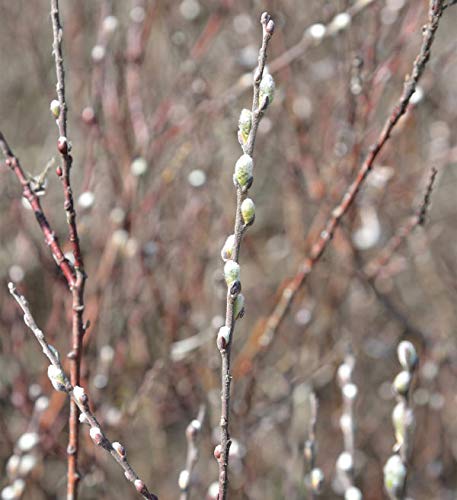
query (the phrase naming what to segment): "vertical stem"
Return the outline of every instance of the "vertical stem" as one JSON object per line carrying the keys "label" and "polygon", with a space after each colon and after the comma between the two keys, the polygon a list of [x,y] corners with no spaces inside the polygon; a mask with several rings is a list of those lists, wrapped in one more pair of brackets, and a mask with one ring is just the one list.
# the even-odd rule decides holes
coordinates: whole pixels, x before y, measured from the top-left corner
{"label": "vertical stem", "polygon": [[[72,386],[79,385],[80,381],[81,350],[84,331],[83,315],[84,307],[84,288],[86,277],[83,264],[76,222],[76,216],[70,180],[70,172],[72,164],[71,147],[67,135],[67,107],[65,97],[65,77],[62,44],[63,31],[60,21],[58,0],[51,0],[51,14],[53,34],[53,51],[57,80],[56,88],[60,111],[57,120],[57,124],[60,136],[58,142],[57,147],[61,155],[62,165],[60,177],[62,182],[64,194],[64,204],[69,232],[69,239],[73,254],[76,279],[71,289],[72,293],[72,332],[71,351],[67,354],[70,361],[70,378]],[[68,467],[67,472],[67,500],[73,500],[77,498],[77,490],[80,477],[77,468],[79,433],[79,409],[72,400],[70,404],[69,429],[69,440],[67,450]]]}

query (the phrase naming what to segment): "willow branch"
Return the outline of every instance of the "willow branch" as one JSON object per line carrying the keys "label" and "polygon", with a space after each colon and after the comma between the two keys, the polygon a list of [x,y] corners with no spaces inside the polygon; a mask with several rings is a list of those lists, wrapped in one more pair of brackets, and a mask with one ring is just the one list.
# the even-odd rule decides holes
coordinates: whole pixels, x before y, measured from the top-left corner
{"label": "willow branch", "polygon": [[262,336],[261,343],[266,346],[271,342],[287,313],[289,308],[297,293],[302,287],[315,266],[322,256],[332,239],[342,219],[352,205],[363,183],[373,167],[376,159],[388,141],[396,125],[407,109],[411,98],[430,58],[431,49],[443,10],[443,0],[431,0],[430,5],[428,22],[423,29],[423,40],[419,53],[414,62],[411,74],[406,79],[401,97],[392,110],[377,140],[371,147],[355,178],[344,194],[340,202],[332,211],[317,240],[312,247],[310,253],[301,264],[295,276],[290,283],[283,291],[280,298],[268,319]]}
{"label": "willow branch", "polygon": [[95,444],[101,447],[111,454],[124,471],[126,479],[133,483],[137,491],[145,498],[151,500],[157,500],[157,496],[151,493],[127,460],[125,448],[117,442],[112,442],[107,438],[95,416],[89,406],[89,398],[82,387],[73,385],[64,372],[60,361],[60,357],[56,349],[48,343],[43,332],[37,325],[30,310],[29,305],[25,297],[18,292],[14,283],[10,282],[8,285],[9,291],[21,308],[24,314],[24,324],[30,329],[41,346],[44,354],[50,362],[52,369],[48,369],[48,375],[55,389],[61,391],[66,392],[77,407],[81,413],[80,421],[87,423],[90,427],[90,435]]}
{"label": "willow branch", "polygon": [[[226,266],[224,270],[228,287],[226,305],[225,326],[220,329],[218,336],[218,346],[221,356],[221,417],[220,421],[221,439],[214,452],[219,465],[219,500],[227,499],[229,450],[231,443],[229,432],[231,376],[230,367],[231,346],[236,320],[244,314],[244,298],[241,293],[241,285],[239,278],[239,254],[242,237],[246,229],[254,220],[254,203],[246,197],[253,180],[252,174],[253,164],[252,158],[258,126],[265,110],[273,98],[274,84],[270,75],[268,90],[262,94],[261,87],[267,55],[268,44],[274,31],[274,23],[266,11],[261,17],[261,22],[263,29],[263,37],[258,59],[258,65],[254,72],[253,95],[252,111],[243,110],[248,118],[244,120],[242,112],[240,119],[239,141],[244,153],[236,163],[234,179],[236,189],[236,210],[234,232],[230,239]],[[242,212],[245,202],[249,204],[249,221]],[[237,276],[231,278],[232,270]]]}

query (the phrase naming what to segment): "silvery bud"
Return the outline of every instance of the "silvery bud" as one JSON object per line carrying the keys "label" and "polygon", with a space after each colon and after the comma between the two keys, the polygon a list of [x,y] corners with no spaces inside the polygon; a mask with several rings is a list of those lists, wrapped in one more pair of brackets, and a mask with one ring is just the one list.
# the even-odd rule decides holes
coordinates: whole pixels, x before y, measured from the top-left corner
{"label": "silvery bud", "polygon": [[39,443],[40,439],[38,433],[34,432],[26,432],[20,436],[17,442],[17,447],[21,452],[25,453],[30,451]]}
{"label": "silvery bud", "polygon": [[135,488],[139,493],[143,493],[145,489],[145,485],[143,481],[140,479],[136,479],[135,481],[134,479],[134,484]]}
{"label": "silvery bud", "polygon": [[227,260],[224,266],[224,277],[228,287],[231,287],[234,283],[235,282],[240,280],[240,267],[238,263],[236,261],[232,260]]}
{"label": "silvery bud", "polygon": [[190,481],[190,475],[188,470],[182,470],[179,475],[178,484],[181,491],[185,491],[188,489]]}
{"label": "silvery bud", "polygon": [[324,475],[321,469],[319,468],[314,468],[310,473],[310,482],[313,492],[318,493],[322,490],[322,488],[324,480]]}
{"label": "silvery bud", "polygon": [[252,199],[248,198],[247,198],[242,202],[241,207],[241,212],[243,220],[245,225],[248,225],[253,223],[255,218],[255,205]]}
{"label": "silvery bud", "polygon": [[344,398],[348,400],[352,401],[356,398],[358,393],[358,389],[356,385],[352,383],[346,383],[342,388],[342,393]]}
{"label": "silvery bud", "polygon": [[245,300],[243,294],[240,293],[236,298],[235,300],[234,307],[234,316],[235,320],[243,317],[244,313],[245,304]]}
{"label": "silvery bud", "polygon": [[94,442],[95,444],[100,445],[103,440],[103,435],[99,427],[91,427],[89,433],[91,438]]}
{"label": "silvery bud", "polygon": [[48,368],[48,376],[55,390],[58,391],[66,392],[66,377],[64,373],[61,369],[56,366],[51,364]]}
{"label": "silvery bud", "polygon": [[85,393],[85,389],[79,386],[74,386],[73,390],[73,394],[75,398],[79,403],[84,404],[87,402],[87,396]]}
{"label": "silvery bud", "polygon": [[402,493],[404,486],[407,472],[406,468],[401,459],[398,455],[392,455],[388,460],[385,465],[383,470],[384,474],[384,485],[388,493],[395,498]]}
{"label": "silvery bud", "polygon": [[407,394],[410,390],[412,377],[410,372],[404,370],[399,373],[395,378],[393,384],[394,389],[396,393],[403,396]]}
{"label": "silvery bud", "polygon": [[235,234],[230,234],[232,235],[228,236],[222,248],[221,253],[222,260],[225,262],[231,259],[233,255],[233,252],[235,244]]}
{"label": "silvery bud", "polygon": [[252,183],[253,177],[253,161],[251,157],[247,154],[243,154],[237,161],[235,165],[235,170],[233,178],[234,184],[244,188],[248,189]]}
{"label": "silvery bud", "polygon": [[50,110],[55,119],[58,119],[60,114],[60,103],[59,101],[54,99],[54,100],[51,101],[50,106]]}
{"label": "silvery bud", "polygon": [[337,460],[336,465],[337,470],[343,473],[348,473],[353,470],[353,466],[354,466],[352,455],[348,452],[344,451],[339,456]]}
{"label": "silvery bud", "polygon": [[9,457],[9,458],[6,465],[6,469],[7,475],[10,479],[16,476],[19,468],[20,462],[21,461],[20,456],[14,454]]}
{"label": "silvery bud", "polygon": [[251,128],[252,124],[252,112],[248,109],[245,108],[241,111],[238,124],[239,128],[239,137],[241,138],[240,143],[241,141],[243,145],[247,142]]}
{"label": "silvery bud", "polygon": [[362,500],[362,494],[360,490],[356,487],[354,486],[350,486],[345,492],[344,500]]}
{"label": "silvery bud", "polygon": [[125,458],[126,454],[126,451],[124,447],[121,443],[117,442],[113,442],[112,445],[113,448],[116,452],[121,458]]}
{"label": "silvery bud", "polygon": [[340,387],[342,387],[347,384],[351,382],[352,368],[348,363],[342,363],[339,367],[337,372],[337,376]]}
{"label": "silvery bud", "polygon": [[217,337],[217,345],[220,350],[222,350],[226,348],[230,341],[230,328],[226,326],[222,326],[219,330]]}
{"label": "silvery bud", "polygon": [[414,346],[411,342],[407,341],[403,341],[398,345],[397,352],[398,358],[400,363],[404,370],[410,371],[414,371],[416,367],[418,362],[418,358],[416,350]]}
{"label": "silvery bud", "polygon": [[[268,73],[264,73],[264,74],[260,83],[259,91],[259,95],[260,103],[261,107],[266,107],[272,103],[274,98],[275,88],[275,83],[272,75]],[[269,100],[264,104],[266,98]]]}

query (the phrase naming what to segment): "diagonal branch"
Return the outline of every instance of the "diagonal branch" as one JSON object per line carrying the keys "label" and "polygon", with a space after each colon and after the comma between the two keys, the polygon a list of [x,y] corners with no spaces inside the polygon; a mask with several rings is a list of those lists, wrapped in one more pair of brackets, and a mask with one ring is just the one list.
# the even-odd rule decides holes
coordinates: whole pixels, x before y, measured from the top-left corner
{"label": "diagonal branch", "polygon": [[260,341],[262,345],[269,345],[287,313],[297,293],[302,287],[310,274],[328,246],[343,217],[352,205],[360,188],[373,167],[377,157],[388,141],[392,132],[399,120],[406,112],[409,102],[424,71],[430,56],[431,49],[443,10],[444,0],[430,0],[429,17],[428,22],[423,30],[423,39],[420,51],[414,62],[411,75],[405,81],[403,91],[399,100],[392,110],[376,142],[371,146],[370,151],[360,168],[355,179],[347,189],[340,202],[333,210],[318,238],[312,247],[310,253],[301,264],[297,273],[290,283],[283,291],[280,298],[268,319]]}
{"label": "diagonal branch", "polygon": [[48,343],[42,330],[39,329],[32,315],[26,298],[18,292],[14,283],[10,282],[8,286],[10,292],[21,308],[24,314],[24,322],[30,329],[41,346],[44,354],[49,360],[51,364],[48,369],[48,375],[55,389],[61,391],[66,392],[70,397],[72,401],[78,408],[81,413],[80,421],[87,423],[90,427],[90,435],[95,444],[105,449],[116,461],[120,465],[124,471],[126,479],[133,483],[137,491],[146,499],[153,500],[157,500],[157,496],[151,493],[127,460],[125,448],[118,442],[111,442],[106,436],[102,430],[99,423],[89,407],[89,399],[83,388],[72,384],[64,372],[60,361],[60,357],[56,349]]}

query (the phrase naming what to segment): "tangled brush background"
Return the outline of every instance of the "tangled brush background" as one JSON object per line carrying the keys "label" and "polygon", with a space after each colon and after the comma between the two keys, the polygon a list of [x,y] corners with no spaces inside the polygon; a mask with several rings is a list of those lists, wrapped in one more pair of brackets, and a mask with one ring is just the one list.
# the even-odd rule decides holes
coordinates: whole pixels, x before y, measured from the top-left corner
{"label": "tangled brush background", "polygon": [[[229,498],[246,499],[313,498],[309,468],[319,468],[325,477],[319,498],[342,498],[354,483],[368,500],[386,498],[382,471],[396,441],[391,416],[397,401],[391,384],[400,369],[396,349],[401,340],[413,342],[419,357],[408,399],[416,420],[408,471],[408,496],[415,499],[456,498],[457,423],[455,417],[457,365],[455,301],[457,280],[456,127],[457,110],[456,7],[445,8],[431,51],[431,57],[408,108],[375,161],[374,166],[305,283],[300,282],[304,261],[370,150],[399,99],[420,49],[429,9],[428,1],[382,0],[173,1],[103,0],[61,3],[69,135],[73,154],[72,185],[87,279],[84,318],[91,321],[84,336],[81,376],[93,409],[108,438],[126,445],[129,461],[151,490],[164,499],[180,497],[178,479],[186,464],[188,423],[199,417],[203,424],[196,441],[200,455],[191,475],[191,498],[214,498],[219,467],[212,453],[219,440],[221,374],[216,336],[225,319],[226,286],[220,253],[227,236],[232,233],[236,200],[232,178],[234,164],[241,154],[236,132],[241,109],[252,107],[252,78],[262,37],[259,15],[267,9],[275,21],[275,32],[268,48],[268,70],[276,81],[276,94],[257,130],[255,179],[250,191],[256,205],[256,221],[245,235],[240,255],[246,310],[234,333],[232,356],[231,444],[229,470]],[[5,489],[21,476],[24,488],[2,498],[52,499],[65,497],[68,405],[65,394],[53,391],[46,374],[47,363],[7,289],[11,280],[27,298],[35,320],[66,363],[71,337],[72,298],[31,211],[21,196],[21,187],[2,156],[0,163],[0,427],[1,487]],[[55,142],[60,135],[49,107],[56,96],[49,2],[42,0],[0,1],[0,129],[40,195],[41,204],[65,252],[71,252],[61,183],[55,173],[61,161]],[[137,498],[137,494],[108,455],[93,445],[86,427],[82,425],[79,451],[80,499]],[[343,425],[341,415],[350,415],[354,446]],[[351,454],[351,468],[340,458],[343,451]],[[22,458],[11,465],[11,455]]]}

